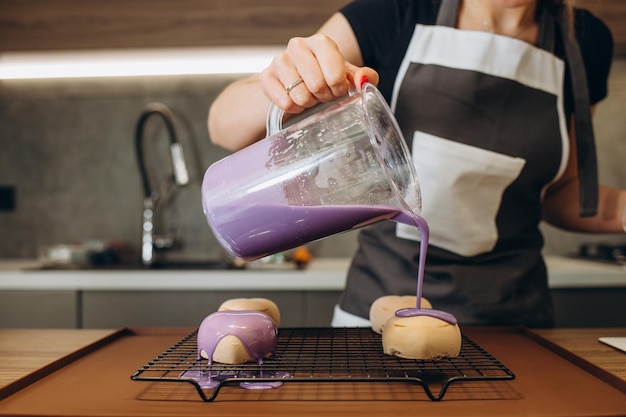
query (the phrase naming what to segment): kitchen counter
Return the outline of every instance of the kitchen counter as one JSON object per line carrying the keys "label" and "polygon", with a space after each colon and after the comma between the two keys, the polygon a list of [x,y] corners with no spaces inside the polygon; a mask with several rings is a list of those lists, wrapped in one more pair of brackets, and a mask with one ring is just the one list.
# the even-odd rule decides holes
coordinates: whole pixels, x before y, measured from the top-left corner
{"label": "kitchen counter", "polygon": [[613,347],[603,344],[597,340],[601,337],[626,337],[626,328],[580,328],[578,329],[540,329],[534,330],[528,333],[537,336],[535,339],[560,355],[596,376],[610,383],[626,394],[626,353]]}
{"label": "kitchen counter", "polygon": [[590,288],[613,287],[626,287],[626,266],[622,265],[557,256],[549,256],[545,258],[548,271],[548,279],[550,288]]}
{"label": "kitchen counter", "polygon": [[104,270],[91,269],[81,270],[45,270],[37,269],[37,261],[10,261],[0,262],[0,290],[84,290],[99,291],[138,290],[165,291],[176,290],[180,291],[191,290],[283,290],[287,291],[300,290],[340,290],[344,286],[349,263],[348,259],[327,259],[314,259],[305,270],[287,269],[207,270],[188,270],[148,269],[126,270],[122,269]]}
{"label": "kitchen counter", "polygon": [[[165,269],[55,270],[42,270],[36,261],[0,261],[0,327],[23,328],[117,328],[123,326],[193,326],[209,312],[214,311],[225,299],[245,297],[264,297],[274,300],[285,314],[285,327],[329,326],[334,307],[344,287],[350,260],[338,258],[319,258],[313,260],[305,270],[288,269],[206,270],[196,269],[169,270]],[[626,291],[626,270],[623,266],[561,257],[548,257],[549,284],[553,297],[556,325],[560,327],[626,327],[626,317],[621,312]],[[581,303],[587,306],[589,310],[580,310]]]}
{"label": "kitchen counter", "polygon": [[[275,390],[244,390],[237,387],[224,388],[214,402],[204,403],[190,384],[140,381],[131,381],[130,376],[134,371],[185,336],[192,329],[124,329],[111,333],[109,337],[78,351],[64,366],[45,372],[7,397],[0,395],[0,415],[83,416],[87,415],[110,416],[175,416],[180,415],[253,416],[346,416],[423,415],[454,416],[472,415],[491,416],[600,416],[623,416],[626,409],[626,390],[622,364],[626,354],[597,342],[598,336],[626,336],[626,328],[598,329],[562,329],[531,331],[507,328],[468,328],[463,331],[515,373],[516,379],[508,381],[483,381],[452,384],[442,401],[434,402],[408,384],[370,383],[287,383]],[[53,345],[60,335],[30,333],[42,346]],[[0,331],[0,363],[7,363],[3,347],[6,342],[5,334]]]}
{"label": "kitchen counter", "polygon": [[28,385],[44,375],[62,367],[71,361],[73,356],[90,348],[94,349],[111,335],[114,331],[105,329],[0,329],[0,382],[0,399]]}
{"label": "kitchen counter", "polygon": [[[226,290],[230,289],[267,290],[343,290],[350,259],[314,259],[306,270],[273,270],[269,269],[245,270],[38,270],[36,261],[0,261],[0,290],[131,290]],[[546,257],[549,274],[549,284],[551,288],[599,288],[626,287],[626,268],[623,266],[563,257]]]}

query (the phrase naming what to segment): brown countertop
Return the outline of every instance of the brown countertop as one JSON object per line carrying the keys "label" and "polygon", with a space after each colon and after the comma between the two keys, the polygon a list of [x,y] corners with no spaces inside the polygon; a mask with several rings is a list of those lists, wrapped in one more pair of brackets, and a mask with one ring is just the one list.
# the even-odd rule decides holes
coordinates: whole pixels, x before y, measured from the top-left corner
{"label": "brown countertop", "polygon": [[[215,401],[210,403],[202,402],[191,384],[137,381],[129,379],[133,372],[186,335],[191,329],[134,329],[105,334],[104,340],[94,333],[87,347],[65,359],[65,363],[0,400],[0,416],[11,415],[80,416],[90,415],[107,416],[173,416],[177,415],[246,416],[261,415],[274,416],[353,415],[381,417],[385,415],[502,416],[540,415],[545,416],[624,416],[626,412],[626,392],[618,381],[623,381],[623,365],[626,355],[596,341],[598,336],[620,336],[626,334],[626,329],[565,329],[533,331],[514,329],[466,328],[464,332],[514,372],[517,378],[510,381],[486,381],[452,384],[442,402],[431,402],[420,388],[405,384],[363,383],[286,383],[280,389],[265,391],[242,390],[236,387],[224,388]],[[42,346],[46,338],[60,335],[41,333],[38,340]],[[0,361],[5,362],[0,351]]]}
{"label": "brown countertop", "polygon": [[43,372],[51,372],[62,367],[67,363],[73,360],[74,355],[83,349],[95,349],[115,332],[111,330],[62,329],[0,329],[0,399],[7,395],[9,391],[14,391],[41,377]]}
{"label": "brown countertop", "polygon": [[599,337],[626,337],[626,328],[581,328],[579,329],[545,329],[528,331],[529,333],[538,336],[536,340],[582,368],[614,385],[626,393],[626,353],[598,341]]}

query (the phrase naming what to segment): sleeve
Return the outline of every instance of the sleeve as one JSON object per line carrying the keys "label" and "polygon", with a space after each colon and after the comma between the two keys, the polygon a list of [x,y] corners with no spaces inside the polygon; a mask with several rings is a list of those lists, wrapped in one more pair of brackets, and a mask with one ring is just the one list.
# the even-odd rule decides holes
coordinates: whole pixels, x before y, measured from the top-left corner
{"label": "sleeve", "polygon": [[585,9],[575,9],[575,31],[584,63],[587,77],[590,101],[592,105],[596,104],[608,96],[608,79],[613,58],[613,37],[609,29],[605,23]]}
{"label": "sleeve", "polygon": [[352,28],[359,44],[365,65],[376,68],[380,62],[384,60],[387,53],[389,53],[390,47],[397,39],[397,34],[406,15],[409,0],[355,0],[342,8],[340,12],[346,17]]}

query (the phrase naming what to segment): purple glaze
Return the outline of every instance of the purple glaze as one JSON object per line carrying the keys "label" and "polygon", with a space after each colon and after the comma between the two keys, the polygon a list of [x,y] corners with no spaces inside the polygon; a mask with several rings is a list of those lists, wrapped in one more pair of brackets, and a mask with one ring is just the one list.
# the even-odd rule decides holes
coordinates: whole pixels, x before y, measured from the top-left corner
{"label": "purple glaze", "polygon": [[257,390],[278,388],[284,384],[278,379],[286,379],[290,377],[290,373],[283,371],[277,371],[273,372],[261,371],[257,374],[250,374],[236,373],[232,374],[226,373],[212,373],[211,370],[187,370],[180,375],[181,378],[186,378],[195,380],[202,389],[210,389],[217,387],[222,381],[240,378],[270,378],[276,380],[270,381],[245,381],[240,383],[239,386],[246,389]]}
{"label": "purple glaze", "polygon": [[454,325],[457,323],[457,319],[451,314],[444,311],[432,309],[421,308],[421,303],[424,277],[425,263],[429,238],[429,228],[425,219],[416,214],[410,215],[400,211],[392,220],[417,227],[420,232],[420,255],[418,265],[418,272],[416,298],[417,304],[415,308],[407,308],[396,311],[395,315],[399,317],[428,316],[439,319]]}
{"label": "purple glaze", "polygon": [[396,311],[395,316],[400,317],[430,316],[441,320],[453,325],[457,324],[457,320],[455,316],[445,311],[425,308],[404,308]]}
{"label": "purple glaze", "polygon": [[234,205],[218,207],[214,212],[206,211],[208,221],[221,243],[232,255],[247,260],[257,259],[267,255],[283,251],[332,235],[350,230],[363,225],[390,218],[399,213],[397,209],[381,206],[322,205],[318,206],[299,206],[280,204],[251,203],[246,205]]}
{"label": "purple glaze", "polygon": [[222,380],[232,378],[236,378],[236,374],[225,375],[217,373],[213,374],[211,370],[192,369],[183,372],[179,377],[195,380],[202,389],[215,388],[220,384]]}
{"label": "purple glaze", "polygon": [[264,358],[269,354],[275,355],[276,347],[277,329],[273,320],[267,314],[257,311],[239,310],[237,311],[222,311],[213,313],[205,318],[199,328],[197,336],[198,354],[199,359],[202,349],[207,353],[209,366],[213,361],[213,355],[220,340],[229,334],[238,338],[251,358],[261,364]]}

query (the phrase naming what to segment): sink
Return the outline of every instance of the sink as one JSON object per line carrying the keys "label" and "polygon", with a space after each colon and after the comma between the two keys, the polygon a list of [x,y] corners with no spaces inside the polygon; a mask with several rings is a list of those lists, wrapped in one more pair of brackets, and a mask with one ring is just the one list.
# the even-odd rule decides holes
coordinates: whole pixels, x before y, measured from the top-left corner
{"label": "sink", "polygon": [[175,261],[173,262],[164,262],[156,263],[148,267],[142,266],[138,266],[139,269],[158,269],[172,270],[174,269],[191,270],[195,269],[200,270],[215,270],[238,269],[237,267],[222,261]]}

